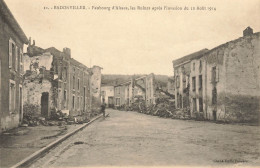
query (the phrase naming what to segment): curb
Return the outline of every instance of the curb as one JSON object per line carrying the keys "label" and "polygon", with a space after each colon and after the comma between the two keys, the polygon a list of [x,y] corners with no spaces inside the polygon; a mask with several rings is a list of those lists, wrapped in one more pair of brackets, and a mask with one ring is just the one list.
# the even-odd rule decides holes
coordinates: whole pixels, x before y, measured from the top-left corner
{"label": "curb", "polygon": [[11,167],[12,168],[26,167],[27,166],[32,162],[47,152],[51,149],[56,146],[61,142],[65,140],[76,133],[84,128],[96,120],[103,116],[101,113],[100,115],[92,119],[87,123],[83,124],[82,126],[71,132],[70,132],[63,136],[58,139],[45,147],[35,152],[26,158],[16,164]]}

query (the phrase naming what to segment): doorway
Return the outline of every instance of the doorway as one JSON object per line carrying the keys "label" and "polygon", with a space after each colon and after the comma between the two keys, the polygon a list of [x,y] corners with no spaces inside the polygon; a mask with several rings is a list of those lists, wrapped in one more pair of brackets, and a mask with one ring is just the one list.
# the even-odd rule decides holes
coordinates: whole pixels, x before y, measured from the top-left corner
{"label": "doorway", "polygon": [[217,115],[216,110],[213,110],[213,120],[216,121],[217,119]]}
{"label": "doorway", "polygon": [[197,107],[196,98],[193,98],[193,112],[196,112],[197,111]]}
{"label": "doorway", "polygon": [[22,93],[22,88],[20,85],[19,90],[19,122],[22,123],[23,117],[23,101],[22,96],[23,98]]}
{"label": "doorway", "polygon": [[108,97],[108,107],[113,108],[113,106],[114,102],[113,97]]}
{"label": "doorway", "polygon": [[49,114],[48,110],[49,112],[49,102],[48,104],[49,100],[49,93],[47,92],[43,92],[41,98],[41,115],[44,117],[48,117],[48,112]]}

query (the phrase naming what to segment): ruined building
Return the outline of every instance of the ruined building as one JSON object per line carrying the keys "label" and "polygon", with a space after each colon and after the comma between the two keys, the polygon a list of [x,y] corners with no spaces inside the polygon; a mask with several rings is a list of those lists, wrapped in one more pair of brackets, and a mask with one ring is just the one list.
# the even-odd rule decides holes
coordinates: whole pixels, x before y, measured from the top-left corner
{"label": "ruined building", "polygon": [[114,87],[114,103],[115,107],[126,106],[130,106],[131,102],[132,104],[133,98],[133,89],[134,91],[133,86],[133,80],[129,80],[131,81],[128,81],[124,83],[119,84]]}
{"label": "ruined building", "polygon": [[107,107],[113,108],[114,106],[114,86],[106,85],[102,86],[101,87],[101,99],[102,103],[105,103]]}
{"label": "ruined building", "polygon": [[175,80],[175,86],[176,108],[188,110],[192,117],[198,117],[211,120],[231,121],[240,122],[259,122],[260,104],[260,93],[259,88],[260,74],[260,33],[253,33],[252,29],[249,27],[243,31],[243,36],[237,39],[226,43],[209,50],[205,49],[173,61],[174,74]]}
{"label": "ruined building", "polygon": [[59,110],[71,116],[85,118],[90,116],[92,105],[96,100],[92,100],[92,96],[100,96],[100,86],[101,70],[95,66],[93,68],[89,68],[71,57],[71,52],[69,48],[64,48],[62,52],[53,47],[45,49],[35,46],[35,41],[33,44],[29,44],[26,55],[24,53],[24,68],[25,72],[24,79],[24,107],[30,108],[32,106],[38,110],[34,111],[36,115],[40,115],[49,118],[52,112],[55,112]]}
{"label": "ruined building", "polygon": [[116,107],[125,106],[130,107],[134,102],[143,101],[147,107],[148,106],[153,105],[157,103],[158,99],[162,98],[161,97],[166,95],[166,96],[170,97],[166,86],[165,87],[161,86],[163,85],[160,81],[155,79],[157,78],[155,76],[152,72],[152,74],[146,75],[139,77],[134,77],[130,80],[124,83],[119,84],[114,87],[114,103]]}
{"label": "ruined building", "polygon": [[93,107],[98,108],[100,107],[101,103],[101,72],[102,68],[98,66],[94,66],[91,68],[90,83],[91,81],[90,88],[92,94],[91,95],[91,103]]}
{"label": "ruined building", "polygon": [[169,94],[175,95],[175,83],[174,78],[170,77],[172,78],[168,78],[167,86],[167,90]]}
{"label": "ruined building", "polygon": [[23,69],[23,46],[28,43],[28,39],[14,17],[4,1],[2,0],[0,2],[0,65],[0,132],[16,127],[21,123],[23,116],[23,99],[22,101],[23,93],[23,79],[22,77],[24,72]]}

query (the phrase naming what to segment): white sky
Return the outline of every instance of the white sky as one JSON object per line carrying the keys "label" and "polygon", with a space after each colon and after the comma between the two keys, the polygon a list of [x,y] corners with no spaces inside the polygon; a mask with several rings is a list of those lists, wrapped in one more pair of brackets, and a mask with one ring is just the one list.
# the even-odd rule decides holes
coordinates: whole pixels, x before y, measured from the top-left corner
{"label": "white sky", "polygon": [[[104,68],[102,73],[109,74],[142,74],[153,73],[158,74],[173,75],[172,60],[176,59],[201,49],[206,48],[210,49],[234,39],[242,36],[242,32],[247,26],[251,26],[256,33],[260,31],[260,0],[149,0],[5,0],[5,1],[27,36],[36,40],[36,45],[43,48],[54,47],[60,50],[65,47],[71,48],[72,52],[72,57],[86,65],[98,65]],[[177,6],[213,6],[217,8],[217,12],[199,11],[114,11],[66,10],[43,10],[44,6],[52,7],[54,5],[84,5],[88,7],[97,6],[111,6],[115,5],[119,6]]]}

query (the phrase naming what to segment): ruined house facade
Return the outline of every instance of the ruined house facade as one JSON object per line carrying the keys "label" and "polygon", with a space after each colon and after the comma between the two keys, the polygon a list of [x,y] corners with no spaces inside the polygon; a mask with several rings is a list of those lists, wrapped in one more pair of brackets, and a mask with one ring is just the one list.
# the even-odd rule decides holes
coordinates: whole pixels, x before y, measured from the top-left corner
{"label": "ruined house facade", "polygon": [[195,64],[200,66],[200,68],[196,67],[192,60],[202,55],[207,52],[208,52],[208,49],[204,49],[197,52],[188,55],[177,60],[173,61],[175,86],[175,106],[177,109],[180,108],[185,108],[189,111],[192,104],[192,100],[194,104],[194,109],[190,111],[200,111],[196,108],[201,109],[197,102],[197,100],[193,99],[197,97],[200,101],[201,100],[202,94],[202,87],[196,87],[196,80],[198,83],[201,74],[202,72],[202,66],[203,66],[201,61],[198,61],[201,63],[197,64]]}
{"label": "ruined house facade", "polygon": [[59,110],[73,117],[81,117],[85,119],[90,116],[92,105],[92,92],[96,93],[91,86],[92,84],[91,79],[92,75],[101,76],[101,72],[97,74],[96,68],[89,68],[72,58],[71,57],[71,52],[69,48],[64,48],[62,52],[54,48],[42,49],[34,45],[29,45],[27,52],[24,56],[25,75],[24,76],[24,107],[36,106],[35,114],[43,116],[47,118],[51,117],[51,112],[55,112]]}
{"label": "ruined house facade", "polygon": [[243,37],[237,39],[226,43],[210,50],[205,49],[179,59],[173,61],[174,75],[176,83],[175,84],[176,108],[185,109],[189,109],[191,117],[201,117],[205,119],[226,121],[243,122],[255,122],[259,121],[259,115],[260,93],[259,89],[260,57],[260,33],[253,33],[252,29],[249,26],[243,33]]}
{"label": "ruined house facade", "polygon": [[171,95],[175,95],[175,82],[174,78],[168,78],[167,85],[167,89],[168,93],[173,94]]}
{"label": "ruined house facade", "polygon": [[103,68],[99,66],[93,66],[91,69],[90,82],[91,98],[91,103],[94,109],[95,108],[99,108],[101,104],[101,73]]}
{"label": "ruined house facade", "polygon": [[158,97],[158,93],[157,88],[158,90],[158,84],[155,79],[155,75],[153,74],[143,76],[135,78],[134,76],[131,80],[130,80],[124,83],[115,86],[114,89],[114,103],[116,107],[125,106],[126,106],[130,107],[134,102],[139,101],[144,101],[147,107],[148,106],[155,104]]}
{"label": "ruined house facade", "polygon": [[22,76],[24,72],[23,69],[23,46],[28,43],[28,39],[8,8],[4,1],[0,1],[0,63],[0,132],[16,127],[21,123],[23,116],[23,80]]}
{"label": "ruined house facade", "polygon": [[106,104],[107,107],[114,107],[114,86],[101,86],[101,102]]}
{"label": "ruined house facade", "polygon": [[114,103],[115,107],[125,106],[129,106],[132,102],[133,86],[133,82],[131,79],[130,81],[117,85],[114,88]]}

